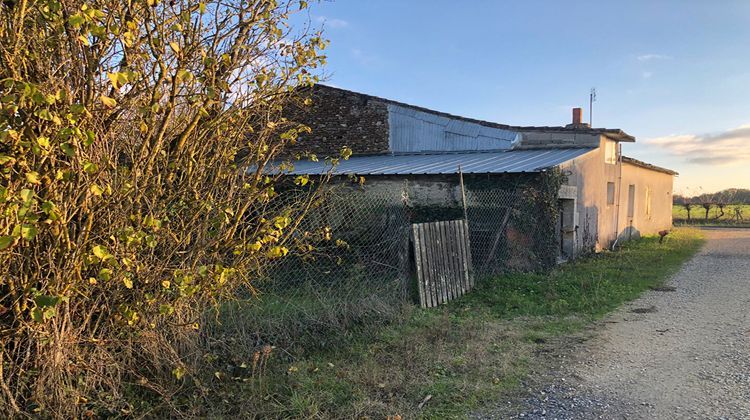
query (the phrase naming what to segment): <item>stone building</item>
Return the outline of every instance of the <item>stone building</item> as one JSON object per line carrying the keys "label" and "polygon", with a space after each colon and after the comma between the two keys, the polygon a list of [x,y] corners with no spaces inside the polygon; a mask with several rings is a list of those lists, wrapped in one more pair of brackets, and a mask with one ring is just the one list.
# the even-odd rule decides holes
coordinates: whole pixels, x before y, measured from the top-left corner
{"label": "stone building", "polygon": [[[556,169],[565,177],[557,195],[560,214],[557,230],[559,257],[564,259],[589,250],[607,248],[617,241],[670,228],[672,224],[671,209],[674,171],[648,164],[622,155],[622,145],[636,141],[633,137],[618,129],[592,128],[581,122],[581,108],[574,109],[572,123],[557,127],[534,127],[514,126],[462,117],[324,85],[318,85],[310,92],[314,104],[298,118],[312,128],[312,133],[299,141],[298,150],[310,151],[322,157],[335,155],[345,145],[355,152],[350,159],[341,162],[334,170],[334,174],[341,177],[353,174],[364,177],[369,189],[390,189],[408,185],[410,199],[420,203],[451,204],[461,199],[459,172],[471,183],[479,180],[501,187],[514,185],[522,180],[536,177]],[[298,161],[290,174],[320,174],[328,170],[322,162]]]}

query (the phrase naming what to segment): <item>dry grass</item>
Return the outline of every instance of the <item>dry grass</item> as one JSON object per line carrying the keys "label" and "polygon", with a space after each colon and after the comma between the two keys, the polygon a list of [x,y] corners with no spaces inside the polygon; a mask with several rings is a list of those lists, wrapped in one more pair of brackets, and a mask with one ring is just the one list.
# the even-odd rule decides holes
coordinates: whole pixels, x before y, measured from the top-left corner
{"label": "dry grass", "polygon": [[[564,266],[548,274],[518,274],[484,281],[474,292],[448,305],[428,310],[407,306],[401,309],[401,320],[379,329],[364,329],[338,336],[334,345],[310,350],[298,358],[274,350],[265,375],[240,374],[234,377],[208,378],[216,392],[205,397],[210,403],[191,413],[203,417],[282,418],[384,418],[397,415],[407,418],[465,418],[467,414],[498,403],[517,399],[523,388],[521,384],[544,371],[546,365],[590,322],[651,287],[657,287],[700,247],[702,242],[697,231],[678,229],[661,245],[656,238],[647,238],[627,244],[620,252],[602,254]],[[185,407],[196,409],[195,400],[184,400]],[[226,365],[217,364],[216,368],[225,372]],[[241,365],[244,360],[233,360],[232,365]]]}
{"label": "dry grass", "polygon": [[[363,334],[341,343],[340,347],[294,361],[277,354],[266,377],[226,382],[226,387],[220,398],[227,402],[200,415],[223,416],[301,418],[384,418],[398,414],[406,418],[425,416],[438,418],[459,417],[469,409],[490,403],[502,395],[514,393],[520,381],[527,373],[537,345],[526,333],[527,320],[520,322],[490,322],[477,312],[457,314],[448,306],[431,311],[413,309],[403,324],[390,326],[374,334]],[[247,400],[248,393],[257,397]]]}

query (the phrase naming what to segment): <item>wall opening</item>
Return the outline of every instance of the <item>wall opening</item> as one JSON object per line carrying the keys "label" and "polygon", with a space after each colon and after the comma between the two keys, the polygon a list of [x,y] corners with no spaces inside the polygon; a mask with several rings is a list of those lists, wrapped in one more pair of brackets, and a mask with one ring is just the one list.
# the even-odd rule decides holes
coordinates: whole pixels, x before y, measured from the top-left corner
{"label": "wall opening", "polygon": [[561,199],[558,201],[559,207],[558,238],[559,242],[559,259],[563,261],[573,258],[575,255],[575,235],[576,231],[575,218],[575,199]]}
{"label": "wall opening", "polygon": [[629,185],[628,194],[628,211],[627,215],[628,219],[631,219],[631,222],[634,216],[635,204],[635,187],[634,183]]}
{"label": "wall opening", "polygon": [[607,185],[607,205],[614,205],[615,203],[615,183],[613,182],[608,182]]}
{"label": "wall opening", "polygon": [[605,146],[605,163],[608,164],[613,164],[611,165],[617,164],[617,143],[610,141],[606,141]]}

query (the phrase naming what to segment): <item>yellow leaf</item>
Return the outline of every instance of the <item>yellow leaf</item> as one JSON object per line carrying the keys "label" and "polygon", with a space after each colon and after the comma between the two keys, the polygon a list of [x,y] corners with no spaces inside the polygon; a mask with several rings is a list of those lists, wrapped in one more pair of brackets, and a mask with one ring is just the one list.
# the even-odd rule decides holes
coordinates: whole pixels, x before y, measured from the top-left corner
{"label": "yellow leaf", "polygon": [[98,186],[99,185],[93,184],[89,189],[92,194],[96,196],[100,196],[103,194],[103,190]]}
{"label": "yellow leaf", "polygon": [[115,89],[119,89],[120,85],[118,78],[118,73],[107,73],[107,76]]}
{"label": "yellow leaf", "polygon": [[93,277],[90,277],[89,280],[89,284],[94,285],[98,284],[97,283],[97,279]]}
{"label": "yellow leaf", "polygon": [[105,260],[111,257],[110,253],[108,251],[104,246],[98,245],[92,248],[93,255],[102,260]]}
{"label": "yellow leaf", "polygon": [[287,255],[288,251],[288,249],[282,246],[273,246],[267,253],[267,255],[271,258],[278,258]]}
{"label": "yellow leaf", "polygon": [[169,289],[171,285],[171,282],[167,280],[163,280],[161,284],[165,289]]}
{"label": "yellow leaf", "polygon": [[177,79],[181,81],[187,82],[191,81],[193,76],[191,72],[187,71],[188,70],[180,69],[176,74]]}
{"label": "yellow leaf", "polygon": [[128,72],[107,73],[107,76],[115,89],[119,89],[122,86],[126,84],[133,79],[137,77],[137,73],[130,71],[126,71]]}
{"label": "yellow leaf", "polygon": [[39,184],[40,182],[39,177],[39,173],[34,171],[31,171],[26,173],[26,181],[32,184]]}
{"label": "yellow leaf", "polygon": [[90,46],[90,42],[89,42],[88,38],[82,35],[80,35],[76,38],[80,41],[85,45],[88,46]]}
{"label": "yellow leaf", "polygon": [[132,280],[126,277],[124,277],[123,280],[123,282],[126,288],[131,289],[133,288],[133,284]]}
{"label": "yellow leaf", "polygon": [[284,217],[281,216],[274,218],[274,226],[278,229],[283,229],[287,227],[290,224],[291,220],[289,217]]}
{"label": "yellow leaf", "polygon": [[116,100],[107,96],[101,94],[100,98],[101,102],[106,106],[110,108],[114,108],[117,104]]}
{"label": "yellow leaf", "polygon": [[176,53],[179,53],[180,49],[180,47],[178,43],[174,41],[169,43],[170,48]]}

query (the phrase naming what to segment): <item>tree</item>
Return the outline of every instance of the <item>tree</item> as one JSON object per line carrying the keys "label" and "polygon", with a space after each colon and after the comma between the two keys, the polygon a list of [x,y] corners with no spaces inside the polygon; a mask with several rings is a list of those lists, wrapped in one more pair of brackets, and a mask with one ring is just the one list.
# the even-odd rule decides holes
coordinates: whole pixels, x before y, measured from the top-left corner
{"label": "tree", "polygon": [[705,212],[705,221],[708,221],[710,209],[713,207],[714,203],[708,199],[703,199],[700,204],[704,208]]}
{"label": "tree", "polygon": [[693,203],[689,199],[684,202],[683,206],[686,210],[687,216],[687,218],[688,224],[691,220],[691,211],[693,207]]}
{"label": "tree", "polygon": [[740,204],[739,205],[735,205],[733,206],[733,210],[734,214],[733,215],[733,219],[737,222],[741,222],[744,220],[743,217],[743,206],[744,205]]}
{"label": "tree", "polygon": [[685,195],[676,194],[673,198],[673,202],[675,205],[679,205],[685,208],[687,217],[687,222],[690,223],[691,219],[691,211],[694,205],[692,197]]}
{"label": "tree", "polygon": [[293,198],[280,193],[281,175],[269,175],[266,166],[308,128],[283,117],[286,106],[309,106],[298,87],[312,85],[325,58],[321,53],[326,44],[319,33],[293,30],[289,16],[307,7],[306,2],[272,0],[207,2],[149,0],[125,2],[107,0],[81,1],[3,1],[0,12],[0,235],[0,414],[11,416],[37,408],[46,416],[75,417],[82,413],[97,415],[127,404],[121,388],[123,381],[139,385],[141,392],[170,395],[193,376],[202,359],[197,347],[206,305],[232,296],[239,286],[253,289],[253,281],[271,260],[309,249],[306,241],[317,233],[293,234],[301,218],[315,203],[320,183],[297,177]]}

